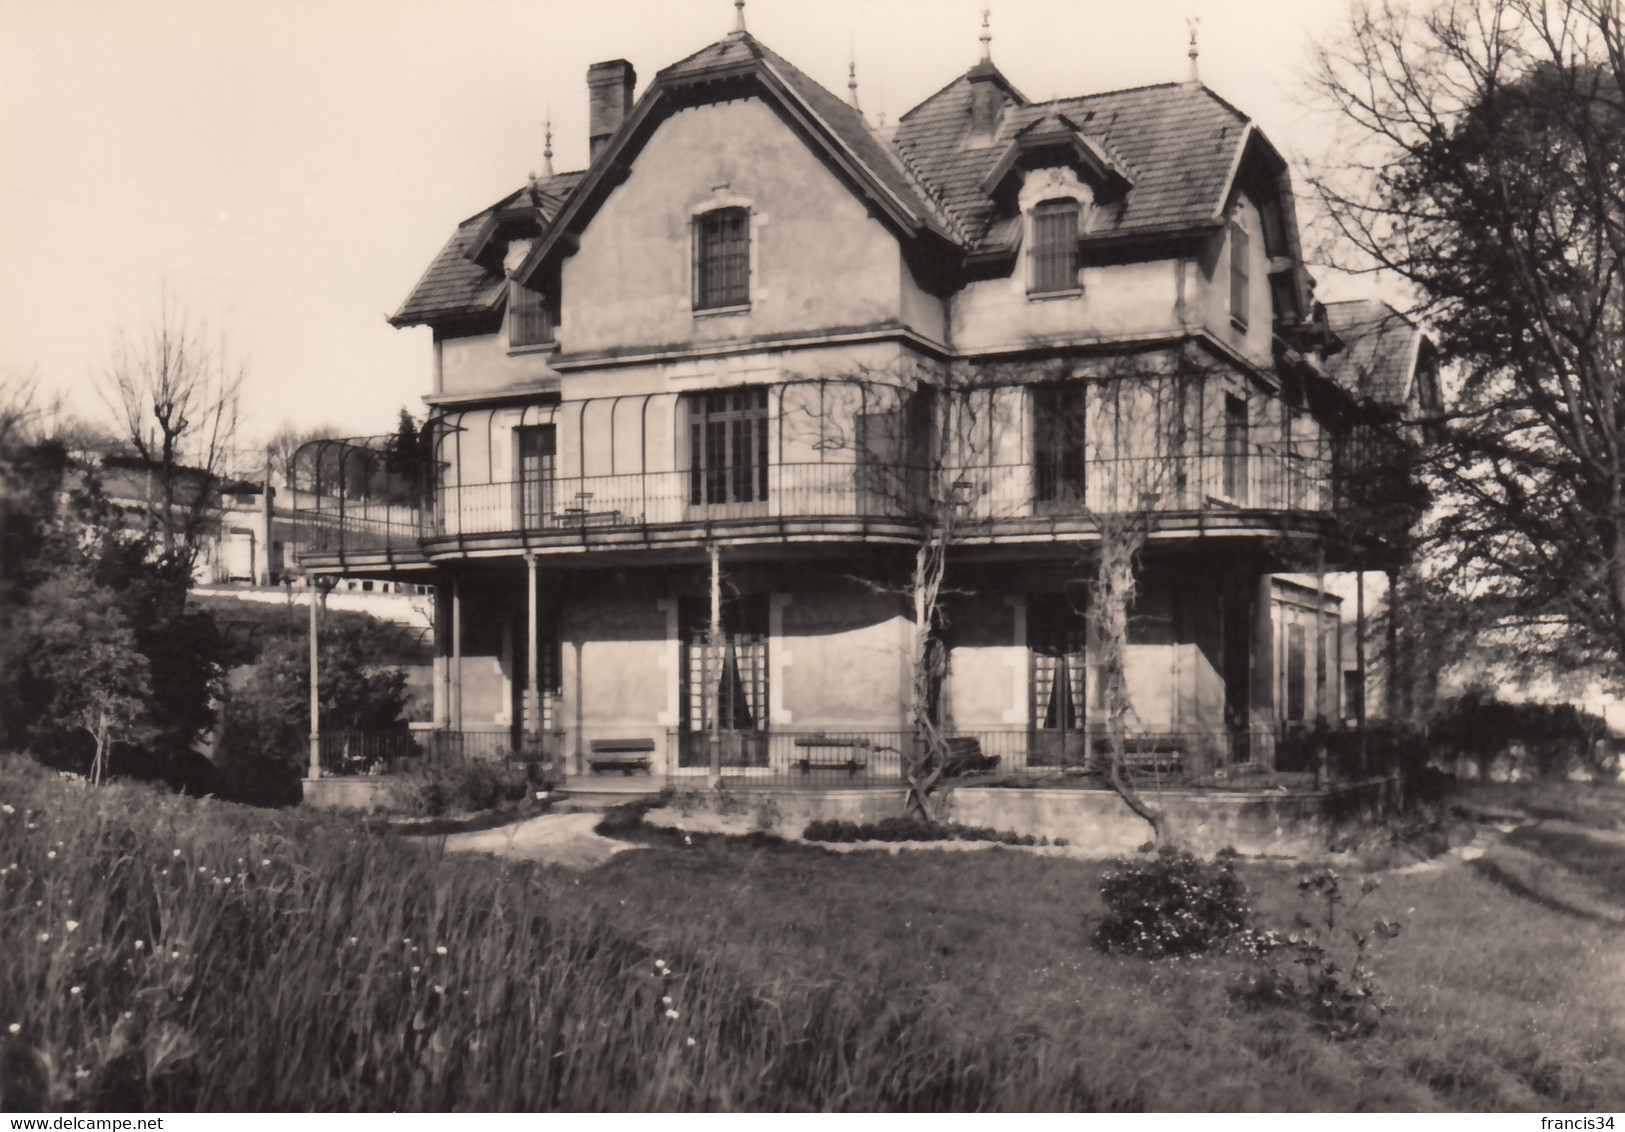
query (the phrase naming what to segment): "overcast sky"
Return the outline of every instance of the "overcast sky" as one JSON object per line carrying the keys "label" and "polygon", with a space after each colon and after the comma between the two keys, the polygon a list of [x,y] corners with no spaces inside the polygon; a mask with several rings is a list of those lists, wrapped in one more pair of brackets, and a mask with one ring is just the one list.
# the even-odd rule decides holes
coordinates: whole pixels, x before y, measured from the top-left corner
{"label": "overcast sky", "polygon": [[[43,386],[62,389],[82,416],[104,415],[90,385],[120,330],[150,323],[162,284],[215,328],[248,365],[245,440],[260,440],[284,424],[360,433],[389,431],[401,405],[420,411],[432,377],[429,331],[385,324],[458,222],[516,188],[542,163],[543,122],[551,113],[557,171],[585,165],[586,66],[622,56],[636,66],[639,95],[656,70],[728,33],[734,20],[732,0],[157,0],[0,0],[0,371],[35,371]],[[1347,0],[998,0],[992,4],[993,60],[1034,100],[1184,78],[1187,14],[1200,13],[1201,78],[1258,122],[1284,151],[1314,153],[1327,128],[1302,110],[1310,44],[1346,22]],[[856,57],[863,109],[893,119],[977,61],[981,0],[750,0],[749,30],[825,85],[844,95],[849,57]]]}

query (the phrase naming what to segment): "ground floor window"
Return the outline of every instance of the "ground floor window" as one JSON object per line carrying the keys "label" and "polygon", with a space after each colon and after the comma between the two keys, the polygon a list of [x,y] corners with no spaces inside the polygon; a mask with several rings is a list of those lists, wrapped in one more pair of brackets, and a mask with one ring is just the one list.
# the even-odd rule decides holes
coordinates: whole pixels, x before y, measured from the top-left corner
{"label": "ground floor window", "polygon": [[684,598],[678,610],[682,643],[682,739],[678,765],[695,768],[709,765],[711,736],[717,735],[723,766],[766,766],[768,761],[768,603],[765,595],[745,595],[723,601],[721,635],[711,641],[709,600]]}

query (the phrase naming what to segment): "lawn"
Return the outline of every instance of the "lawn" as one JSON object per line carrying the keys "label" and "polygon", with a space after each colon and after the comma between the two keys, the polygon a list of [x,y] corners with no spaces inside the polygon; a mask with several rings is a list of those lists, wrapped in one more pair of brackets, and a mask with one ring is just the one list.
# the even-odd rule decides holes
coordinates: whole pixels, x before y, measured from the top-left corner
{"label": "lawn", "polygon": [[[1524,900],[1463,863],[1387,877],[1357,915],[1401,920],[1405,930],[1376,954],[1377,983],[1393,1004],[1375,1036],[1334,1042],[1297,1009],[1244,1007],[1233,992],[1248,963],[1239,956],[1157,961],[1103,955],[1089,946],[1086,919],[1098,913],[1098,864],[1008,850],[840,854],[802,845],[752,846],[715,837],[628,852],[588,874],[443,855],[425,844],[365,834],[341,819],[177,798],[139,787],[83,788],[11,759],[0,767],[0,948],[0,1107],[68,1109],[1332,1109],[1607,1110],[1625,1107],[1625,940],[1619,930]],[[1263,921],[1288,926],[1301,870],[1262,863],[1242,867]]]}

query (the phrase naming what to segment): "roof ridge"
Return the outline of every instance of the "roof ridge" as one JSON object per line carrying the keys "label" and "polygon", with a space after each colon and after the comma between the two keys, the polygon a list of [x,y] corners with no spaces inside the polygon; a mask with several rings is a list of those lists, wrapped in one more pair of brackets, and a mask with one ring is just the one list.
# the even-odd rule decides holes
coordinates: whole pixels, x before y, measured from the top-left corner
{"label": "roof ridge", "polygon": [[[798,94],[811,112],[823,120],[838,141],[851,151],[853,147],[840,137],[844,128],[860,129],[867,138],[895,168],[895,172],[914,193],[927,214],[924,218],[951,238],[961,240],[962,234],[952,215],[914,168],[903,160],[898,147],[878,133],[863,114],[782,55],[747,33],[740,37],[749,41],[759,60],[774,69],[789,86],[805,82],[825,97],[828,107],[815,106],[802,92]],[[866,155],[854,151],[850,155],[864,165],[871,163]],[[830,111],[845,115],[846,124],[831,120]],[[887,187],[887,191],[897,195],[894,189]]]}

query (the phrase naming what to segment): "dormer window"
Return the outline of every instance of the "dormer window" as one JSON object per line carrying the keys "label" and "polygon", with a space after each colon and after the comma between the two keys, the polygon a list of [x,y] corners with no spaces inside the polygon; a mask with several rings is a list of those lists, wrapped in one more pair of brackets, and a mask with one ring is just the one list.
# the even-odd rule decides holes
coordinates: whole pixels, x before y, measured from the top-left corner
{"label": "dormer window", "polygon": [[550,296],[515,281],[509,281],[509,335],[511,347],[545,346],[554,342],[558,323],[557,309]]}
{"label": "dormer window", "polygon": [[1033,208],[1031,230],[1031,293],[1068,291],[1077,289],[1079,217],[1079,202],[1073,198],[1042,201]]}
{"label": "dormer window", "polygon": [[693,308],[699,310],[747,306],[750,301],[750,210],[744,207],[722,207],[699,213],[693,219]]}
{"label": "dormer window", "polygon": [[1250,236],[1239,210],[1229,224],[1230,248],[1230,312],[1232,321],[1243,330],[1247,327],[1250,304]]}

